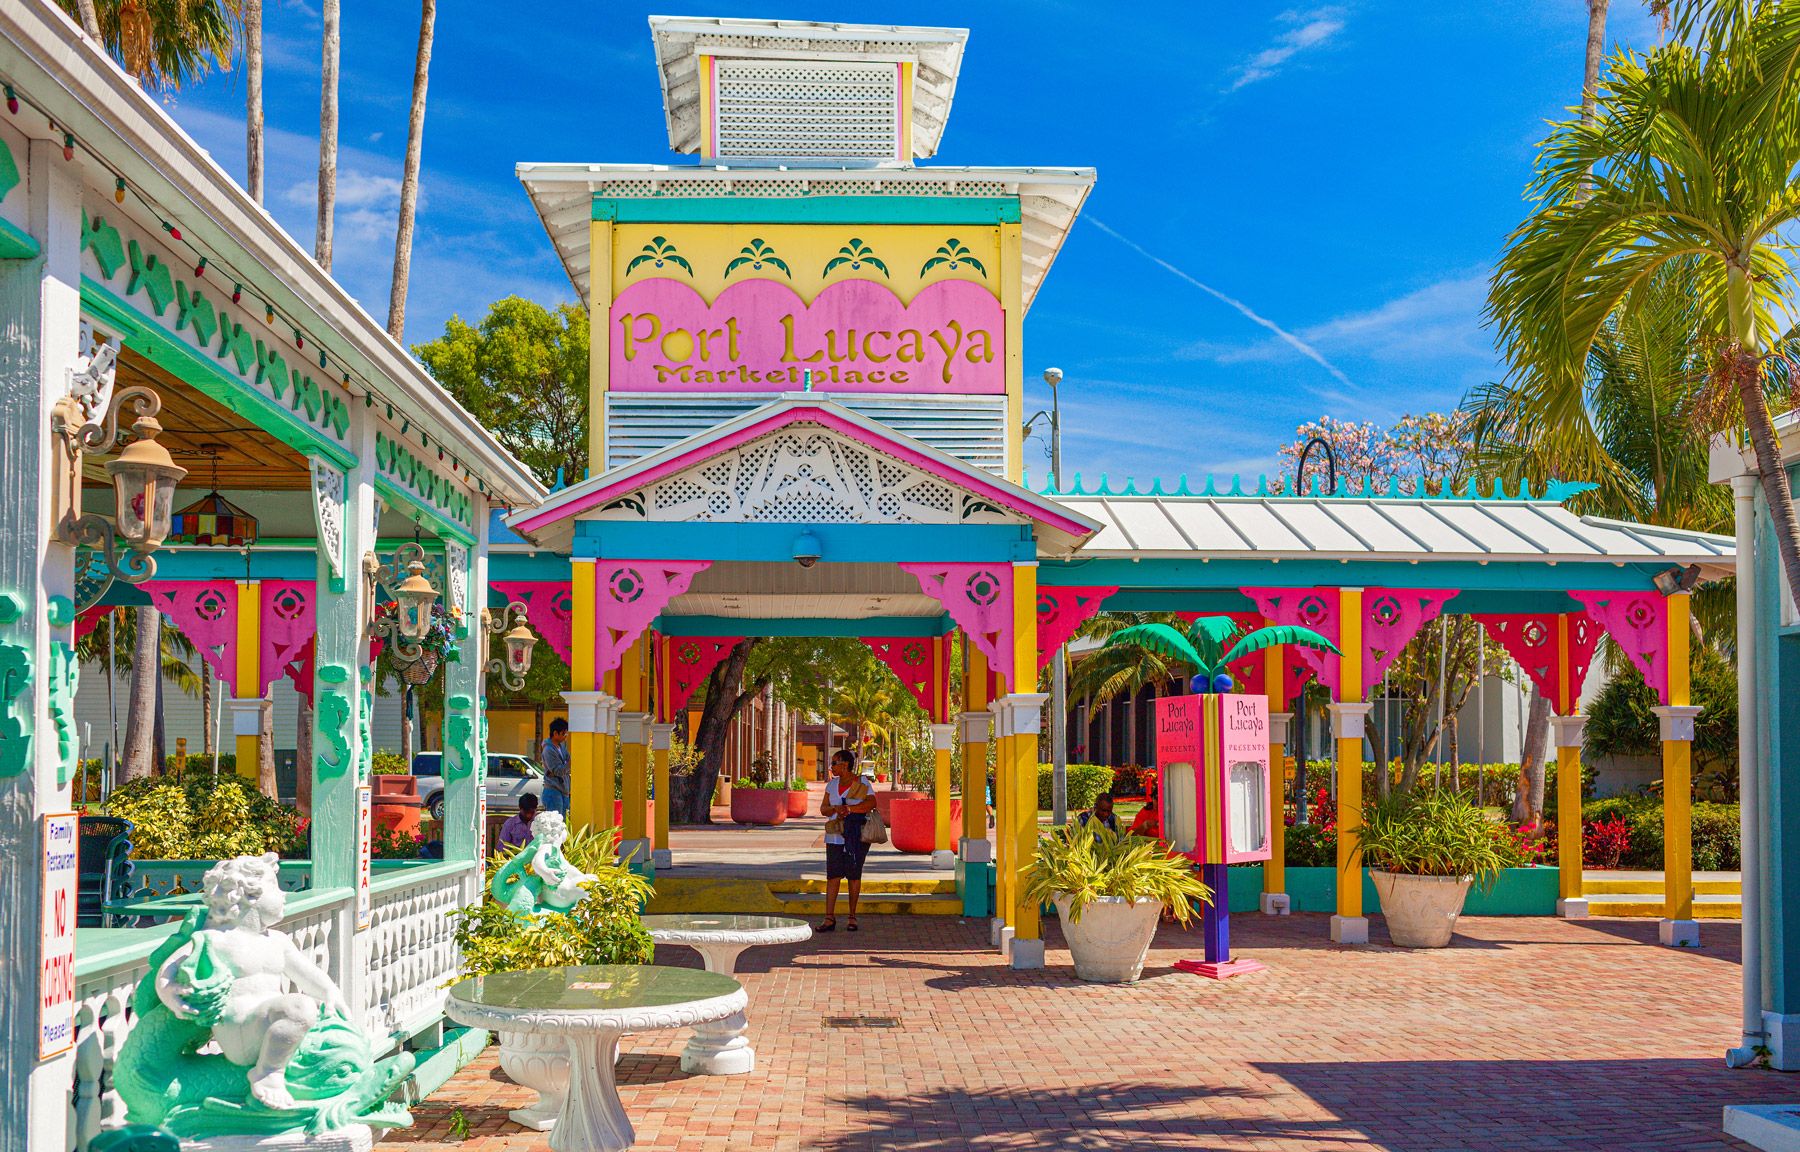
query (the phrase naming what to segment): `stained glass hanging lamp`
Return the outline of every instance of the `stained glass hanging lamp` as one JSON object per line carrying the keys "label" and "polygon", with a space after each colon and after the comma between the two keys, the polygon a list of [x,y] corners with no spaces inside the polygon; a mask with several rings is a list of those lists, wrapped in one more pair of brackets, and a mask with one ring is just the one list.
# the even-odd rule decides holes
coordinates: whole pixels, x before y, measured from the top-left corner
{"label": "stained glass hanging lamp", "polygon": [[218,488],[218,464],[223,445],[204,445],[210,459],[211,473],[211,490],[189,505],[173,514],[169,539],[173,543],[207,546],[243,547],[255,543],[258,537],[258,522],[255,517],[228,501]]}

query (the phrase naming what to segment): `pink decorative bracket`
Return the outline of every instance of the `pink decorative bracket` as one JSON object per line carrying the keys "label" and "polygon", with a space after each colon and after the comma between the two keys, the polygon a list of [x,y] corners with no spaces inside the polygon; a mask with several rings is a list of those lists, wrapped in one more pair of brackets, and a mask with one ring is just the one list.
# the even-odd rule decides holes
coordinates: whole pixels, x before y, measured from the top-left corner
{"label": "pink decorative bracket", "polygon": [[1667,600],[1657,592],[1617,592],[1571,591],[1567,594],[1583,606],[1587,615],[1600,625],[1639,670],[1662,704],[1667,705],[1669,680]]}
{"label": "pink decorative bracket", "polygon": [[573,610],[571,581],[494,581],[489,585],[509,601],[518,601],[525,605],[529,624],[551,647],[566,664],[572,664]]}
{"label": "pink decorative bracket", "polygon": [[1038,590],[1037,619],[1038,667],[1040,671],[1048,664],[1055,652],[1077,632],[1081,626],[1098,613],[1105,599],[1118,591],[1117,586],[1099,587],[1040,586]]}
{"label": "pink decorative bracket", "polygon": [[[1480,614],[1475,617],[1493,640],[1504,648],[1560,714],[1568,714],[1579,697],[1593,654],[1604,631],[1601,626],[1583,612],[1565,613]],[[1558,621],[1566,618],[1569,631],[1569,652],[1566,664],[1558,661]]]}
{"label": "pink decorative bracket", "polygon": [[659,719],[666,722],[681,714],[695,693],[720,663],[724,661],[741,637],[674,637],[664,636],[659,639],[658,666],[659,689],[657,702]]}
{"label": "pink decorative bracket", "polygon": [[309,636],[290,662],[284,668],[284,672],[292,681],[296,690],[306,701],[309,707],[316,707],[315,693],[315,663],[316,637]]}
{"label": "pink decorative bracket", "polygon": [[1014,682],[1014,637],[1012,565],[1005,562],[989,563],[900,563],[897,567],[916,576],[924,593],[938,601],[1012,692],[1021,689]]}
{"label": "pink decorative bracket", "polygon": [[269,687],[273,681],[286,675],[316,634],[314,600],[316,585],[314,581],[286,581],[264,580],[260,583],[260,636],[258,696],[267,696]]}
{"label": "pink decorative bracket", "polygon": [[[1401,589],[1365,588],[1362,594],[1362,684],[1357,687],[1356,699],[1366,699],[1368,691],[1379,682],[1395,658],[1424,625],[1439,615],[1444,603],[1457,594],[1455,589]],[[1339,589],[1328,587],[1305,588],[1244,588],[1240,590],[1254,601],[1263,616],[1274,624],[1306,626],[1335,643],[1340,643]],[[1292,650],[1340,700],[1340,658],[1329,653],[1296,647]]]}
{"label": "pink decorative bracket", "polygon": [[238,584],[230,580],[201,581],[148,581],[138,586],[196,648],[221,683],[230,687],[235,697],[242,695],[236,680],[236,662],[228,655],[236,639],[238,603]]}
{"label": "pink decorative bracket", "polygon": [[949,641],[947,637],[928,637],[862,638],[878,659],[887,666],[914,697],[933,723],[949,723]]}
{"label": "pink decorative bracket", "polygon": [[595,670],[600,675],[620,667],[628,650],[673,598],[687,591],[695,575],[709,567],[712,561],[636,560],[600,560],[595,562],[596,635]]}
{"label": "pink decorative bracket", "polygon": [[109,605],[93,605],[77,614],[73,628],[73,641],[77,643],[98,628],[116,608]]}

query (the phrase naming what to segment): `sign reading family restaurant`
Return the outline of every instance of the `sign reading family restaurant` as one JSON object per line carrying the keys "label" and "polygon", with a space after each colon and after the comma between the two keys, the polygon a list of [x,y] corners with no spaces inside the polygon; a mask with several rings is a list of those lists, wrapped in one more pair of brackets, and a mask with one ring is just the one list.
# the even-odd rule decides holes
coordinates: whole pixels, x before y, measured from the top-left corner
{"label": "sign reading family restaurant", "polygon": [[710,305],[692,288],[671,278],[640,281],[620,293],[611,306],[610,388],[617,391],[770,392],[800,390],[808,379],[820,391],[956,394],[1001,394],[1005,392],[1002,306],[980,285],[952,280],[927,285],[908,305],[882,284],[864,280],[842,281],[825,287],[809,305],[788,286],[771,280],[749,280],[730,286]]}

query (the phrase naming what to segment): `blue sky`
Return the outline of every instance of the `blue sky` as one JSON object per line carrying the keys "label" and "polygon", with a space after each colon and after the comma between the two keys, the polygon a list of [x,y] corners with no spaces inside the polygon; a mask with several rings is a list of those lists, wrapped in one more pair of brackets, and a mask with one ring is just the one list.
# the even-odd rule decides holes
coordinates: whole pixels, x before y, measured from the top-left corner
{"label": "blue sky", "polygon": [[[1405,413],[1446,409],[1498,369],[1480,314],[1487,276],[1505,235],[1525,211],[1521,193],[1544,121],[1577,100],[1587,19],[1585,0],[1514,0],[1501,4],[1344,3],[1335,5],[1016,3],[758,3],[673,9],[694,14],[965,26],[972,32],[939,160],[947,164],[1096,166],[1100,180],[1025,324],[1028,413],[1048,401],[1038,375],[1050,364],[1064,369],[1065,471],[1119,477],[1267,471],[1298,423],[1324,415],[1387,422]],[[662,7],[562,2],[519,8],[441,4],[425,134],[423,191],[406,336],[411,343],[434,337],[453,313],[477,322],[491,301],[512,292],[552,305],[574,296],[512,170],[516,161],[682,162],[669,153],[646,17]],[[412,5],[345,4],[336,275],[383,320],[417,25]],[[310,248],[317,160],[319,12],[309,0],[268,0],[266,24],[269,209]],[[242,77],[217,74],[170,100],[175,117],[240,179],[243,171]],[[1614,3],[1609,39],[1644,46],[1658,35],[1642,4]],[[1147,251],[1286,332],[1291,341],[1150,260]],[[1040,440],[1025,455],[1034,476],[1048,468]]]}

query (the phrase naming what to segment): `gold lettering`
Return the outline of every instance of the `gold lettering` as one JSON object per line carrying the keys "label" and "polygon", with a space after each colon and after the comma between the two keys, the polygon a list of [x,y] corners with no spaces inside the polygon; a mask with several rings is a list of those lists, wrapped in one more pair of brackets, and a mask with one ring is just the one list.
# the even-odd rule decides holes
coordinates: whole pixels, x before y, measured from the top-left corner
{"label": "gold lettering", "polygon": [[971,363],[982,363],[991,362],[994,356],[991,336],[987,330],[975,329],[969,335],[970,344],[964,358]]}
{"label": "gold lettering", "polygon": [[874,364],[884,362],[892,358],[892,352],[875,353],[871,342],[878,336],[892,339],[893,333],[886,331],[875,331],[864,335],[862,342],[863,357]]}
{"label": "gold lettering", "polygon": [[728,359],[735,362],[739,356],[739,331],[737,318],[735,316],[728,319],[725,326],[725,330],[727,334],[727,349]]}
{"label": "gold lettering", "polygon": [[838,332],[834,329],[827,329],[826,334],[826,356],[833,364],[855,359],[855,350],[854,333],[850,334],[846,341],[847,348],[844,354],[840,354],[838,347]]}
{"label": "gold lettering", "polygon": [[897,352],[897,358],[902,362],[922,363],[925,357],[924,340],[922,333],[916,329],[906,329],[899,332],[900,346]]}
{"label": "gold lettering", "polygon": [[963,342],[964,334],[959,321],[953,320],[949,322],[948,328],[956,334],[954,343],[944,340],[943,330],[934,330],[931,334],[931,339],[945,352],[945,362],[941,374],[944,383],[949,384],[951,380],[951,367],[957,353]]}
{"label": "gold lettering", "polygon": [[795,348],[794,337],[794,316],[790,314],[783,317],[780,322],[783,328],[783,351],[781,359],[783,363],[816,362],[823,360],[825,354],[823,350],[816,351],[809,356],[799,356]]}
{"label": "gold lettering", "polygon": [[[628,361],[634,360],[639,344],[654,343],[662,333],[659,319],[652,315],[643,315],[625,314],[620,321],[624,336],[624,358]],[[648,331],[640,336],[637,331],[637,321],[643,321],[648,327]]]}

